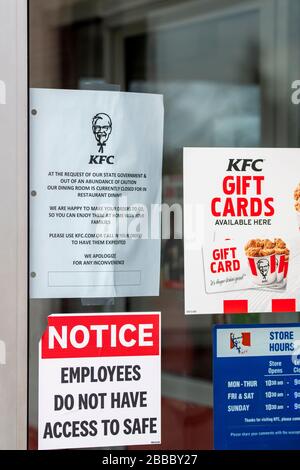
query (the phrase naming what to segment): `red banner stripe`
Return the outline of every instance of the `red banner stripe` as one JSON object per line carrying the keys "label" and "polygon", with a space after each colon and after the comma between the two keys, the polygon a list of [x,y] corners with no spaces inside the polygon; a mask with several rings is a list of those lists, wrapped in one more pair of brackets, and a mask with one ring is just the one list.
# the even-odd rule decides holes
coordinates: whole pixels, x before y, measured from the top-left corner
{"label": "red banner stripe", "polygon": [[278,269],[278,273],[282,273],[284,271],[285,261],[285,255],[280,255],[279,260]]}
{"label": "red banner stripe", "polygon": [[248,300],[224,300],[223,303],[223,310],[224,314],[243,314],[248,313]]}
{"label": "red banner stripe", "polygon": [[288,271],[289,263],[290,262],[286,261],[284,263],[284,278],[286,279]]}
{"label": "red banner stripe", "polygon": [[273,313],[280,312],[284,312],[282,313],[289,312],[296,312],[296,299],[273,299],[272,302],[272,311]]}
{"label": "red banner stripe", "polygon": [[248,258],[249,264],[251,271],[252,275],[256,276],[257,275],[257,271],[255,261],[253,258]]}
{"label": "red banner stripe", "polygon": [[275,272],[276,268],[276,255],[274,254],[270,256],[270,272],[273,273]]}

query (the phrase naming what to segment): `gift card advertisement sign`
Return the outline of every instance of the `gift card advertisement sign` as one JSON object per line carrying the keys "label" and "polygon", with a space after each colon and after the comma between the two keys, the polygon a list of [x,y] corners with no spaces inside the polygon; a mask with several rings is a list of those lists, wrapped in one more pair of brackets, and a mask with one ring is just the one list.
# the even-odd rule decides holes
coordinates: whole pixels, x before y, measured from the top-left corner
{"label": "gift card advertisement sign", "polygon": [[160,443],[161,384],[160,345],[160,313],[116,313],[112,315],[51,315],[48,319],[48,326],[39,344],[39,449],[57,449],[119,446]]}
{"label": "gift card advertisement sign", "polygon": [[161,183],[163,128],[163,100],[161,95],[95,91],[32,89],[31,94],[31,118],[30,122],[31,198],[31,297],[36,298],[70,298],[148,296],[159,295],[160,257],[160,216],[150,219],[151,208],[161,203]]}
{"label": "gift card advertisement sign", "polygon": [[185,148],[184,153],[184,244],[185,266],[185,314],[271,312],[299,311],[300,291],[300,154],[299,149],[277,149]]}
{"label": "gift card advertisement sign", "polygon": [[233,325],[229,327],[224,325],[215,327],[214,332],[214,445],[217,450],[255,450],[300,449],[300,326],[296,324],[275,325]]}

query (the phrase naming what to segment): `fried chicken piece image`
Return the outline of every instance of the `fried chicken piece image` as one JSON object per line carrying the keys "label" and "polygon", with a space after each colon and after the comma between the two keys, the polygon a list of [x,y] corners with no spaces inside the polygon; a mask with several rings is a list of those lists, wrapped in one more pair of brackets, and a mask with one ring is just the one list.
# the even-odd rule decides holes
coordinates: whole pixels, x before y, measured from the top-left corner
{"label": "fried chicken piece image", "polygon": [[262,255],[260,255],[261,249],[258,247],[251,247],[246,250],[246,255],[249,257],[258,257]]}
{"label": "fried chicken piece image", "polygon": [[283,248],[275,247],[275,254],[280,255],[285,255],[287,250],[285,249],[287,248]]}
{"label": "fried chicken piece image", "polygon": [[275,238],[275,244],[276,248],[282,249],[286,248],[286,243],[280,238]]}
{"label": "fried chicken piece image", "polygon": [[267,239],[252,239],[247,242],[244,248],[246,256],[251,257],[261,257],[270,256],[274,254],[283,255],[289,256],[289,251],[287,247],[285,242],[280,238],[275,238],[274,241]]}
{"label": "fried chicken piece image", "polygon": [[257,241],[258,240],[252,239],[248,241],[244,248],[245,252],[246,251],[250,248],[254,248],[258,245],[256,245]]}
{"label": "fried chicken piece image", "polygon": [[294,191],[294,198],[295,202],[294,206],[296,211],[299,212],[300,212],[300,183],[299,183]]}
{"label": "fried chicken piece image", "polygon": [[298,185],[294,191],[294,198],[297,202],[299,200],[300,196],[300,184],[298,184]]}
{"label": "fried chicken piece image", "polygon": [[264,245],[263,248],[266,249],[274,249],[275,245],[275,243],[268,239],[264,239],[266,240],[262,240],[264,241]]}
{"label": "fried chicken piece image", "polygon": [[260,239],[252,239],[248,241],[244,248],[245,252],[246,251],[250,248],[262,248],[266,245],[264,245],[265,241]]}
{"label": "fried chicken piece image", "polygon": [[295,202],[294,206],[296,210],[296,211],[300,212],[300,199],[299,199]]}
{"label": "fried chicken piece image", "polygon": [[261,256],[269,256],[275,253],[275,249],[273,248],[270,249],[264,248],[260,250]]}

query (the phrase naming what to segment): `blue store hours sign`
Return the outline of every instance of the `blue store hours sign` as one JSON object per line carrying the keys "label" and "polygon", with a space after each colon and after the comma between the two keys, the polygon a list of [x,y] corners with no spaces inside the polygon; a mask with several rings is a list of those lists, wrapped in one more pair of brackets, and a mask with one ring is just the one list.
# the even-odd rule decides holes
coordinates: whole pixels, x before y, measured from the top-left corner
{"label": "blue store hours sign", "polygon": [[272,324],[266,325],[217,325],[214,329],[214,441],[215,449],[223,450],[256,449],[300,449],[300,324]]}

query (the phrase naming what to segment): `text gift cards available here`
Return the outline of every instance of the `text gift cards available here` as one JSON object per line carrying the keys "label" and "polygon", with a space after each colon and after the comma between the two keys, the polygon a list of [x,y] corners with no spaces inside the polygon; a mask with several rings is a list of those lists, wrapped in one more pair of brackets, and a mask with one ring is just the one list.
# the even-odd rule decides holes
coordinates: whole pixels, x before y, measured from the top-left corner
{"label": "text gift cards available here", "polygon": [[277,149],[185,148],[184,153],[184,239],[185,261],[185,310],[186,314],[209,313],[292,312],[299,311],[300,289],[300,154],[299,149]]}
{"label": "text gift cards available here", "polygon": [[299,324],[272,325],[217,325],[214,330],[214,447],[219,450],[257,450],[300,449],[300,328]]}
{"label": "text gift cards available here", "polygon": [[157,217],[150,220],[151,208],[161,204],[161,185],[163,130],[163,100],[161,95],[96,91],[31,89],[30,149],[31,173],[30,189],[31,199],[31,298],[72,298],[146,296],[158,295],[160,275],[160,211],[156,211]]}
{"label": "text gift cards available here", "polygon": [[161,437],[161,390],[160,313],[141,313],[87,314],[52,315],[48,317],[48,326],[39,344],[39,449],[53,449],[122,446],[144,444],[159,444]]}

